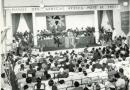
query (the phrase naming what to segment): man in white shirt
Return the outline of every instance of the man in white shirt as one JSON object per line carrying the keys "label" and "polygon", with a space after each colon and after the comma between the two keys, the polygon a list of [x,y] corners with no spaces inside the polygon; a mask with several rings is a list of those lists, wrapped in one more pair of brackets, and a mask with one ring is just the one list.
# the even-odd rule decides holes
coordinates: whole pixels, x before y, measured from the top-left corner
{"label": "man in white shirt", "polygon": [[121,78],[120,77],[119,73],[117,73],[116,72],[115,77],[117,80],[115,83],[115,84],[117,88],[117,90],[125,90],[125,85],[126,87],[125,82],[125,80]]}

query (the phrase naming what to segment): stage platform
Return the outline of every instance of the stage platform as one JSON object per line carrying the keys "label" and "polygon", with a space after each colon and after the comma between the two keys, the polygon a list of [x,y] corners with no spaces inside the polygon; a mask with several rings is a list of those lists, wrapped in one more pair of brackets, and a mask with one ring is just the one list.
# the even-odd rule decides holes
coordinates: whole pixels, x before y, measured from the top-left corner
{"label": "stage platform", "polygon": [[76,38],[75,39],[74,43],[75,41],[75,48],[72,44],[72,42],[73,40],[69,40],[69,38],[63,37],[64,38],[59,38],[59,40],[61,43],[58,48],[57,44],[54,43],[54,39],[50,39],[40,40],[38,43],[38,47],[40,50],[41,51],[50,51],[55,50],[66,49],[79,48],[83,48],[87,46],[89,47],[90,46],[100,46],[95,43],[95,38],[92,36],[90,36],[86,37],[88,36],[84,37]]}

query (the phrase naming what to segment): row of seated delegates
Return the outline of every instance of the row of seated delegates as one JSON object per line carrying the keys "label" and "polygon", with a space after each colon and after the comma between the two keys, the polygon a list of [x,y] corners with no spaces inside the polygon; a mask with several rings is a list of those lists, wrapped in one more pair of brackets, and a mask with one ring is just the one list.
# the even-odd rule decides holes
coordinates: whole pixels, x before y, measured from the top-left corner
{"label": "row of seated delegates", "polygon": [[87,84],[83,89],[82,85],[81,87],[78,81],[75,81],[74,86],[76,87],[72,90],[129,90],[128,87],[129,81],[127,77],[123,74],[123,69],[121,68],[118,73],[117,71],[114,75],[114,77],[110,77],[104,84],[102,83],[95,82],[97,83],[90,82],[88,83]]}
{"label": "row of seated delegates", "polygon": [[114,42],[118,44],[118,45],[123,43],[126,44],[127,44],[127,40],[126,37],[118,36],[120,37],[115,37],[114,40]]}
{"label": "row of seated delegates", "polygon": [[[82,72],[82,68],[79,68],[79,72]],[[32,71],[33,71],[33,70],[32,69]]]}

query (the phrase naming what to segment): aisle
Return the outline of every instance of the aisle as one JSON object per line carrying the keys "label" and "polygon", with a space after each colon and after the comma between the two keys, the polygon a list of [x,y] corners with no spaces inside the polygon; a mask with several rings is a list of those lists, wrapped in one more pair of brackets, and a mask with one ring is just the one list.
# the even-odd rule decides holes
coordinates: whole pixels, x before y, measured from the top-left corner
{"label": "aisle", "polygon": [[18,85],[16,81],[16,77],[14,71],[10,70],[10,81],[12,86],[12,90],[19,90]]}
{"label": "aisle", "polygon": [[[50,55],[55,55],[56,51],[58,53],[63,52],[67,52],[65,51],[72,52],[70,51],[75,50],[76,54],[78,52],[83,52],[85,48],[75,48],[71,49],[65,49],[52,51],[46,51],[40,53],[44,53],[46,56],[48,53],[49,52],[52,54]],[[88,51],[91,51],[92,48],[100,48],[98,47],[103,48],[105,46],[94,46],[92,47],[88,47]]]}

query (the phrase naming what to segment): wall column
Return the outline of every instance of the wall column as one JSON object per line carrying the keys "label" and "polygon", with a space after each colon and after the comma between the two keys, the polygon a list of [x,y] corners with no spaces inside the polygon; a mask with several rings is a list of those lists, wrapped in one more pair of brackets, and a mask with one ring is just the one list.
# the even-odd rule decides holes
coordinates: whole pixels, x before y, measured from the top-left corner
{"label": "wall column", "polygon": [[6,46],[7,52],[12,49],[12,46],[11,46],[13,38],[13,33],[12,29],[13,31],[12,26],[12,16],[11,12],[8,12],[7,10],[6,14],[5,18],[6,16],[6,27],[10,29],[7,31],[6,44]]}
{"label": "wall column", "polygon": [[34,42],[34,46],[37,46],[37,36],[36,23],[36,13],[34,13],[36,12],[32,13],[33,25],[33,34]]}
{"label": "wall column", "polygon": [[94,10],[94,21],[95,31],[94,36],[95,34],[95,38],[97,45],[99,42],[99,31],[98,26],[99,28],[98,23],[98,11],[96,10]]}

